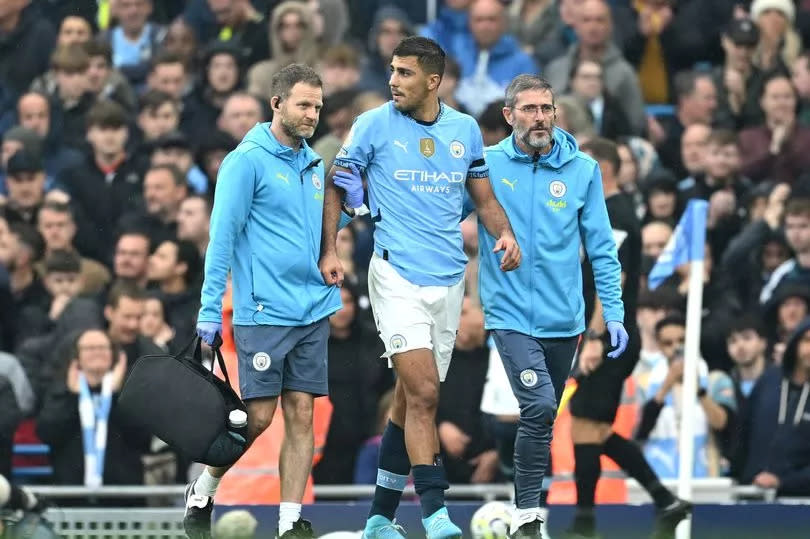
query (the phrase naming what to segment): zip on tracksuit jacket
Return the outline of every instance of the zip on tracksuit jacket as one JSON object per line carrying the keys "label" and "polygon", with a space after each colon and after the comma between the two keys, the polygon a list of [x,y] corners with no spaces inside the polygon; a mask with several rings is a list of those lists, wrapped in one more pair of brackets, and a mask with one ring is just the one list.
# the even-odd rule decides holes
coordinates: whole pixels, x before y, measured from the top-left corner
{"label": "zip on tracksuit jacket", "polygon": [[487,329],[510,329],[538,338],[570,337],[582,333],[585,328],[580,249],[582,243],[592,263],[598,295],[603,304],[605,321],[624,321],[624,309],[621,299],[621,268],[604,198],[600,170],[595,160],[580,151],[573,136],[561,129],[554,127],[552,151],[545,155],[530,156],[520,150],[511,136],[484,151],[494,192],[509,219],[522,253],[522,264],[514,271],[502,272],[499,267],[500,256],[492,253],[496,241],[479,222],[479,288]]}
{"label": "zip on tracksuit jacket", "polygon": [[[205,274],[198,321],[221,322],[222,301],[228,272],[232,268],[234,325],[259,325],[304,326],[329,316],[342,306],[338,287],[325,285],[318,267],[324,195],[324,171],[321,159],[304,141],[297,152],[279,143],[270,130],[270,123],[260,123],[250,130],[238,147],[225,158],[219,172],[211,221],[209,246],[206,253]],[[349,218],[342,213],[341,225],[345,225]]]}

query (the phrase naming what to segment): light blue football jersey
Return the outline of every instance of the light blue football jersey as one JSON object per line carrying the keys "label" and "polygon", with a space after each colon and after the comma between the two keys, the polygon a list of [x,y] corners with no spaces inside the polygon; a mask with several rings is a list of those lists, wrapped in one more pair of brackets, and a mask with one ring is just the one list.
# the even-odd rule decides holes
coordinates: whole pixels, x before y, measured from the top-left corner
{"label": "light blue football jersey", "polygon": [[419,286],[451,286],[463,277],[467,258],[464,252],[460,224],[467,181],[488,181],[488,169],[483,158],[483,140],[476,120],[442,103],[437,120],[431,123],[421,122],[397,110],[390,102],[358,116],[335,161],[335,165],[347,167],[352,163],[365,172],[369,191],[370,210],[376,225],[374,235],[376,253],[389,261],[406,280]]}

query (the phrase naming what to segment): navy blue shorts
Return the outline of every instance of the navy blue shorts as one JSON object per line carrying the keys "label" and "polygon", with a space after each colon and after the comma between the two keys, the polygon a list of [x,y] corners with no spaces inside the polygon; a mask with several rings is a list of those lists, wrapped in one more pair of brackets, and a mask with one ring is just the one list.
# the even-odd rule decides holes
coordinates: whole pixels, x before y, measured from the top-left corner
{"label": "navy blue shorts", "polygon": [[319,396],[328,394],[327,346],[330,329],[327,317],[308,326],[234,326],[234,334],[238,360],[238,368],[241,396],[243,400],[258,398],[276,397],[284,390],[300,391]]}

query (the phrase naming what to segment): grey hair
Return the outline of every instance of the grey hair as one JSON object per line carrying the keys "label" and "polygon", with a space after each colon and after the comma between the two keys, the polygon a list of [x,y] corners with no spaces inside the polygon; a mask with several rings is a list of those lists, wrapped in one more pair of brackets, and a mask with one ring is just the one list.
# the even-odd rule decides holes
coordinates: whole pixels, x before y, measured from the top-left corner
{"label": "grey hair", "polygon": [[278,96],[281,102],[288,97],[294,85],[300,83],[320,88],[322,87],[322,82],[319,76],[315,70],[308,66],[303,64],[291,64],[286,66],[273,75],[271,85],[271,98]]}
{"label": "grey hair", "polygon": [[514,107],[518,93],[528,90],[544,90],[549,91],[552,95],[552,103],[554,103],[554,93],[551,84],[545,79],[537,75],[527,74],[522,74],[515,77],[510,83],[506,90],[505,97],[505,106],[510,108]]}

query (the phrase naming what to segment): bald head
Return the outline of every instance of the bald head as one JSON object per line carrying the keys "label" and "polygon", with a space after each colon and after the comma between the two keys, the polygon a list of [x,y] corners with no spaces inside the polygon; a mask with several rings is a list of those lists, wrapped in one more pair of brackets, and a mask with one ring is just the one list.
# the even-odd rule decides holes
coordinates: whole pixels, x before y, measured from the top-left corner
{"label": "bald head", "polygon": [[499,0],[476,0],[470,5],[469,22],[470,30],[476,42],[481,49],[486,49],[490,48],[501,38],[506,28],[506,19],[504,6]]}
{"label": "bald head", "polygon": [[29,92],[20,97],[17,104],[18,119],[21,126],[30,129],[35,132],[41,137],[46,137],[49,131],[50,125],[50,107],[47,98],[40,94],[35,92]]}
{"label": "bald head", "polygon": [[672,227],[666,223],[658,221],[652,221],[644,226],[641,231],[642,237],[642,249],[643,255],[656,259],[663,251],[672,233]]}
{"label": "bald head", "polygon": [[612,27],[612,20],[610,8],[604,0],[585,0],[581,5],[579,9],[579,17],[575,26],[575,31],[583,47],[601,47],[605,45],[610,38]]}

